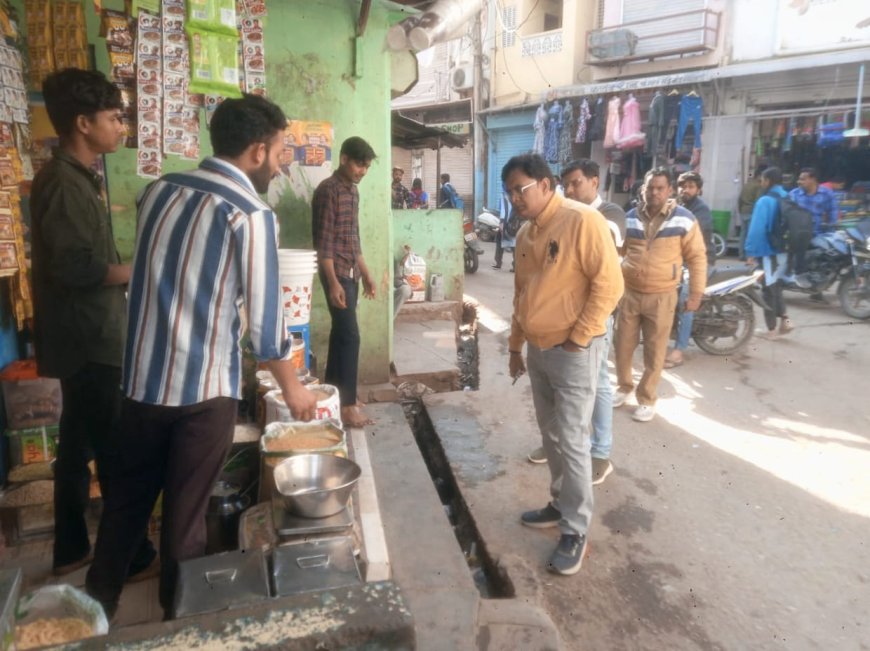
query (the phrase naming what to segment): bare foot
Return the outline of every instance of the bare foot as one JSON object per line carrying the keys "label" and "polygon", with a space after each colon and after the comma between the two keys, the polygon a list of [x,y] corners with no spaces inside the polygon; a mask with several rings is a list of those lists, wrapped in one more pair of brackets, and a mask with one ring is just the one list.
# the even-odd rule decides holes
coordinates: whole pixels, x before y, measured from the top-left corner
{"label": "bare foot", "polygon": [[357,404],[355,404],[350,406],[342,407],[341,412],[342,421],[347,427],[360,428],[375,423],[360,408]]}
{"label": "bare foot", "polygon": [[664,369],[671,369],[679,366],[683,364],[684,360],[682,352],[678,350],[672,350],[666,357],[664,364]]}

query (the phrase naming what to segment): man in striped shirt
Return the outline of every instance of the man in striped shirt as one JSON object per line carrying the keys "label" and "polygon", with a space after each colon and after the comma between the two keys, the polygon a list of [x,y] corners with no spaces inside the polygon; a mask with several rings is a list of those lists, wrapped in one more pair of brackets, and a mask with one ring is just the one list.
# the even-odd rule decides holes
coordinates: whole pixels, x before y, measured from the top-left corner
{"label": "man in striped shirt", "polygon": [[321,282],[326,291],[332,325],[330,333],[325,380],[339,389],[342,421],[349,427],[361,427],[371,422],[362,411],[357,398],[358,365],[360,340],[356,311],[360,280],[362,280],[364,297],[375,298],[375,285],[362,254],[358,225],[359,194],[357,186],[368,171],[371,162],[376,156],[370,145],[362,138],[352,137],[344,141],[341,148],[339,169],[318,185],[312,200],[312,225],[314,245],[318,252]]}
{"label": "man in striped shirt", "polygon": [[209,498],[231,445],[241,390],[242,352],[240,342],[245,320],[253,352],[274,374],[295,419],[311,420],[317,400],[300,384],[291,363],[278,278],[276,216],[260,198],[279,169],[286,119],[280,108],[264,98],[248,95],[225,101],[215,112],[210,127],[214,157],[204,159],[196,171],[166,175],[148,188],[139,202],[137,242],[129,288],[128,329],[123,376],[122,436],[112,477],[113,488],[104,504],[93,565],[87,576],[87,590],[102,603],[110,617],[115,611],[133,550],[143,537],[158,495],[163,491],[161,547],[160,602],[167,617],[171,617],[179,562],[204,555],[206,540],[205,514]]}

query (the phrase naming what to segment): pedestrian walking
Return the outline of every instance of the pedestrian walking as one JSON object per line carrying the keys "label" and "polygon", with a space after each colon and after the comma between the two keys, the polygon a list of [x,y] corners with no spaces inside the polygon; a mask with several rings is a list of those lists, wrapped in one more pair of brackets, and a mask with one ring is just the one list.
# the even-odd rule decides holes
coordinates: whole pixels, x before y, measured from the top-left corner
{"label": "pedestrian walking", "polygon": [[365,298],[375,299],[375,284],[366,264],[361,247],[358,216],[359,206],[358,184],[363,179],[376,155],[370,145],[360,137],[350,137],[341,146],[339,168],[316,188],[312,201],[312,224],[314,245],[318,252],[321,282],[326,292],[332,324],[330,332],[325,381],[339,388],[342,422],[349,427],[361,427],[372,422],[363,411],[357,395],[360,337],[356,311],[361,280]]}
{"label": "pedestrian walking", "polygon": [[206,511],[213,489],[231,447],[242,388],[242,314],[246,316],[251,349],[275,376],[293,419],[312,420],[317,400],[297,379],[284,320],[278,270],[278,224],[274,212],[260,198],[281,166],[286,118],[278,106],[260,96],[247,95],[222,102],[209,123],[213,156],[204,159],[197,170],[167,175],[150,185],[138,204],[136,246],[129,288],[129,320],[124,361],[121,436],[100,523],[93,565],[85,578],[87,591],[102,604],[109,618],[115,613],[135,547],[144,536],[158,496],[162,493],[159,600],[166,618],[172,618],[179,563],[206,554]]}
{"label": "pedestrian walking", "polygon": [[[550,572],[567,575],[579,572],[588,540],[588,531],[593,508],[590,426],[607,321],[622,294],[623,284],[617,253],[605,220],[598,211],[557,195],[551,170],[541,155],[529,154],[511,158],[502,170],[502,178],[515,211],[528,222],[518,232],[514,308],[509,345],[509,374],[516,379],[528,369],[536,415],[551,475],[551,501],[543,508],[522,513],[521,523],[532,528],[560,527],[561,537],[546,566]],[[527,343],[527,361],[523,359],[522,347]]]}
{"label": "pedestrian walking", "polygon": [[636,391],[638,406],[631,417],[636,421],[647,422],[654,418],[658,384],[663,367],[677,302],[677,287],[680,282],[684,261],[689,269],[689,293],[685,309],[692,312],[698,309],[706,283],[706,252],[701,231],[692,213],[677,204],[672,197],[672,184],[669,170],[657,167],[645,174],[643,196],[644,202],[627,214],[622,268],[625,281],[625,293],[618,312],[615,342],[618,388],[614,396],[614,407],[620,407],[636,388],[632,373],[632,359],[642,331],[644,351],[644,369]]}

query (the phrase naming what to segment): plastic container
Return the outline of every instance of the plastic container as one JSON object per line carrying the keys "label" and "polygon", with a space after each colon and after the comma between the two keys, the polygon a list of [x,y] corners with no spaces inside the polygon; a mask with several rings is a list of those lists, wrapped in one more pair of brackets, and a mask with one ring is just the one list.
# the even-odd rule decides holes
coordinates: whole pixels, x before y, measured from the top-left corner
{"label": "plastic container", "polygon": [[31,428],[7,430],[6,434],[9,445],[11,467],[15,466],[33,463],[55,460],[59,433],[58,425]]}
{"label": "plastic container", "polygon": [[444,283],[442,274],[438,273],[434,273],[430,275],[429,290],[429,301],[436,302],[444,301],[445,297]]}
{"label": "plastic container", "polygon": [[38,377],[35,360],[20,360],[7,365],[0,375],[7,418],[8,427],[15,430],[48,425],[55,425],[59,423],[62,407],[62,398],[60,381],[56,379]]}
{"label": "plastic container", "polygon": [[310,317],[314,276],[317,272],[316,251],[292,249],[278,249],[279,279],[281,285],[284,316],[286,325],[300,325],[309,323]]}
{"label": "plastic container", "polygon": [[[320,384],[310,384],[305,387],[316,393],[317,401],[315,420],[324,420],[331,419],[337,421],[341,427],[340,399],[338,389],[332,385]],[[275,422],[295,422],[283,398],[281,390],[266,392],[264,397],[266,425]]]}
{"label": "plastic container", "polygon": [[273,469],[280,462],[290,456],[313,453],[333,454],[347,459],[348,453],[346,435],[338,421],[328,420],[304,423],[273,422],[268,425],[260,443],[261,467],[259,501],[271,500],[274,482]]}

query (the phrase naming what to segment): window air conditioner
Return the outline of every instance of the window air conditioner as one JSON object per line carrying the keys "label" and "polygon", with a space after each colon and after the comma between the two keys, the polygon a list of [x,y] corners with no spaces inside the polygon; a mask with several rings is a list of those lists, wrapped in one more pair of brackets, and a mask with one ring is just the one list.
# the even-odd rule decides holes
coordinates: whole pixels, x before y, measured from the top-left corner
{"label": "window air conditioner", "polygon": [[632,31],[624,28],[609,31],[599,32],[595,32],[590,36],[589,45],[589,54],[593,57],[599,59],[615,59],[627,57],[633,55],[636,49],[638,38]]}
{"label": "window air conditioner", "polygon": [[472,64],[463,64],[452,68],[450,72],[450,86],[455,91],[459,91],[471,89],[473,86],[474,81]]}

